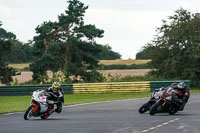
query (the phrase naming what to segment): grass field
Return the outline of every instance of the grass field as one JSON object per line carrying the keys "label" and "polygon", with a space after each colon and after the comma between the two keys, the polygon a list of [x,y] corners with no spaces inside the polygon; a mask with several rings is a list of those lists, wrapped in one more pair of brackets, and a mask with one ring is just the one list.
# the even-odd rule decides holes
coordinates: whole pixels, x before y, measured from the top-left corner
{"label": "grass field", "polygon": [[[65,101],[64,105],[66,106],[68,105],[72,105],[76,104],[93,102],[102,101],[115,100],[124,99],[128,99],[144,97],[149,97],[150,95],[151,94],[147,92],[145,93],[141,93],[123,94],[73,94],[65,95]],[[30,104],[31,96],[0,96],[0,114],[12,112],[23,112],[28,108]]]}
{"label": "grass field", "polygon": [[29,65],[32,63],[23,63],[19,64],[9,64],[8,67],[11,67],[16,69],[20,71],[26,68],[29,68]]}
{"label": "grass field", "polygon": [[100,64],[109,65],[125,65],[140,64],[144,64],[149,62],[152,60],[124,60],[118,59],[116,60],[100,60],[99,62]]}

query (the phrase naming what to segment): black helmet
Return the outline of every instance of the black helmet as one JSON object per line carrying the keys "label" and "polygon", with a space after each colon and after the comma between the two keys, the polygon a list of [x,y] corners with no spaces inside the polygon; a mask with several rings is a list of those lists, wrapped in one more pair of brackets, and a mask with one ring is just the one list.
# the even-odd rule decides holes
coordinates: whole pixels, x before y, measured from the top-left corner
{"label": "black helmet", "polygon": [[171,86],[173,88],[177,88],[178,83],[172,83]]}
{"label": "black helmet", "polygon": [[184,82],[180,82],[177,86],[178,89],[186,89],[187,86],[186,85]]}

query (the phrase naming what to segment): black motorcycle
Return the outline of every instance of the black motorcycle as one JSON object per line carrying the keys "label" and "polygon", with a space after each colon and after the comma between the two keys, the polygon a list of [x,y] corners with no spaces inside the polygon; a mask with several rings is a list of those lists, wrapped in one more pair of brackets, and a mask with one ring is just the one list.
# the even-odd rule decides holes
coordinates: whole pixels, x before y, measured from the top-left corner
{"label": "black motorcycle", "polygon": [[179,110],[179,106],[176,104],[175,103],[173,99],[173,96],[174,98],[177,94],[178,96],[178,92],[171,87],[169,87],[163,91],[160,97],[156,103],[152,105],[154,106],[151,107],[149,114],[150,112],[150,115],[155,115],[157,113],[161,113],[165,112],[170,114],[171,115],[172,115],[178,112]]}

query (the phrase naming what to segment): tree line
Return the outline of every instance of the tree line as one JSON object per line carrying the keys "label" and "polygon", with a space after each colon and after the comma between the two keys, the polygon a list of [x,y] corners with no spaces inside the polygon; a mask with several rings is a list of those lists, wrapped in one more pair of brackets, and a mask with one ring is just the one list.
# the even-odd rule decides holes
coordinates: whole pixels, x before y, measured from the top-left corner
{"label": "tree line", "polygon": [[[32,50],[32,46],[28,43],[24,44],[18,40],[17,39],[15,34],[11,32],[6,31],[5,29],[1,28],[2,22],[0,25],[0,34],[1,44],[0,44],[2,49],[1,50],[2,54],[4,52],[3,50],[7,50],[6,51],[3,55],[4,55],[4,60],[8,63],[18,63],[31,62],[33,59]],[[4,49],[3,48],[3,44],[4,42],[7,47],[4,47]]]}
{"label": "tree line", "polygon": [[200,13],[192,13],[189,11],[182,8],[175,11],[174,15],[168,17],[168,20],[162,20],[163,24],[157,30],[157,34],[153,40],[145,45],[141,51],[136,55],[137,59],[152,59],[152,65],[156,70],[150,73],[155,77],[166,79],[188,79],[192,81],[193,86],[200,86]]}

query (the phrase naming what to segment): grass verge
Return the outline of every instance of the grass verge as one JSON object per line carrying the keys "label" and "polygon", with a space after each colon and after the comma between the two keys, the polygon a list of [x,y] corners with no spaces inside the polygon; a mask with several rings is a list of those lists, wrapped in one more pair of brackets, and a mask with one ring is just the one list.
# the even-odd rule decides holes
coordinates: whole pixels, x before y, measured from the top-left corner
{"label": "grass verge", "polygon": [[190,92],[193,93],[200,93],[200,89],[191,89]]}
{"label": "grass verge", "polygon": [[[149,97],[151,93],[147,92],[145,93],[141,93],[123,94],[73,94],[65,95],[65,101],[64,106],[84,103],[96,102],[101,101],[115,100],[128,99],[136,98]],[[2,114],[12,112],[23,112],[28,108],[30,104],[31,96],[0,96],[0,114]]]}

